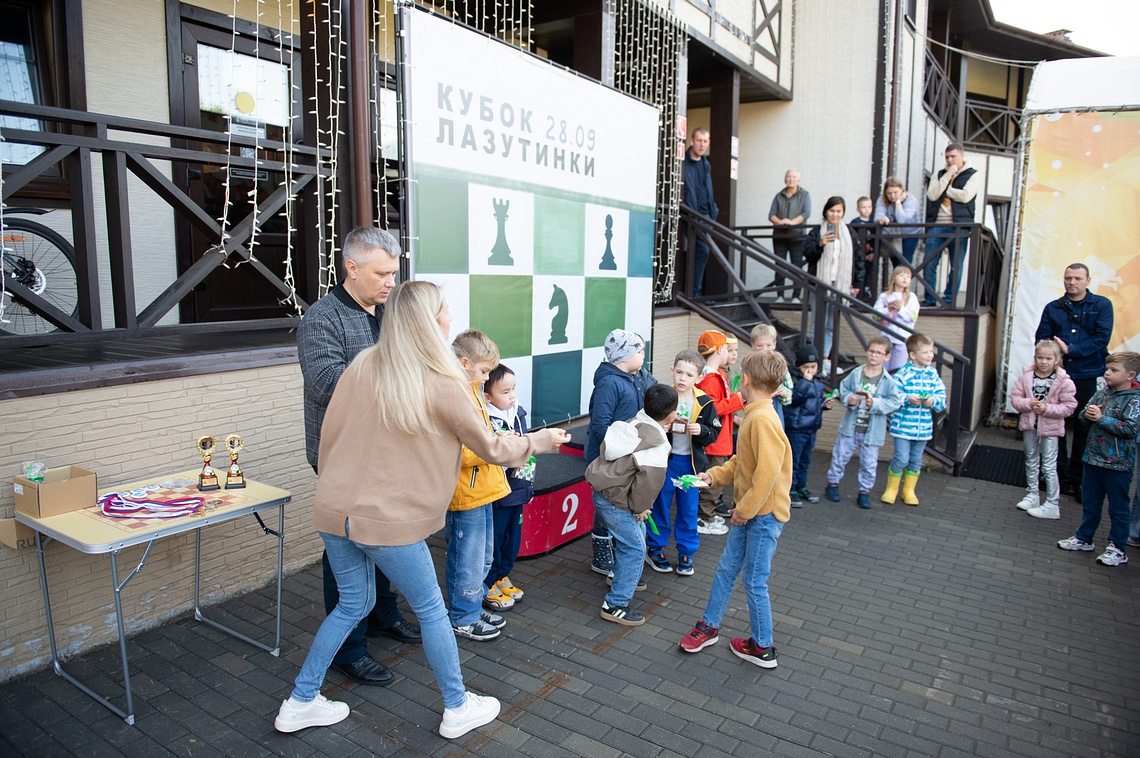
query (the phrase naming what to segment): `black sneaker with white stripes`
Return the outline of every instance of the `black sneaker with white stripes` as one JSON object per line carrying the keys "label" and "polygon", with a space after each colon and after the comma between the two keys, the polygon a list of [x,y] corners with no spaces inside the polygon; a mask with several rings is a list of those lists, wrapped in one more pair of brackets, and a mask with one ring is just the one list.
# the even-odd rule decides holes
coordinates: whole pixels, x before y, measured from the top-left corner
{"label": "black sneaker with white stripes", "polygon": [[641,613],[626,606],[611,606],[604,600],[600,613],[600,617],[606,620],[619,624],[632,627],[641,625],[645,623],[645,618]]}

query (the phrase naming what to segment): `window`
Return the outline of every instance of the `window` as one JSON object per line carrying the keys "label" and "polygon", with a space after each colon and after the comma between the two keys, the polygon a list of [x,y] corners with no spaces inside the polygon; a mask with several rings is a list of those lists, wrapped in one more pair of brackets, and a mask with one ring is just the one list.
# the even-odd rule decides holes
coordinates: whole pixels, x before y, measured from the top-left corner
{"label": "window", "polygon": [[[35,105],[42,105],[86,110],[81,8],[78,0],[0,0],[0,99]],[[68,207],[70,194],[65,165],[58,165],[48,169],[37,178],[26,185],[10,201],[15,205],[30,205],[42,207]],[[0,162],[6,165],[25,165],[45,150],[42,146],[5,142],[0,143]],[[0,114],[0,129],[53,130],[52,122],[13,114]]]}
{"label": "window", "polygon": [[[0,6],[0,99],[29,104],[45,104],[43,83],[39,65],[40,59],[37,49],[34,16],[29,5],[2,2]],[[5,141],[0,143],[0,161],[6,164],[24,165],[44,151],[42,147]],[[0,129],[42,130],[42,123],[35,119],[11,115],[0,115]]]}

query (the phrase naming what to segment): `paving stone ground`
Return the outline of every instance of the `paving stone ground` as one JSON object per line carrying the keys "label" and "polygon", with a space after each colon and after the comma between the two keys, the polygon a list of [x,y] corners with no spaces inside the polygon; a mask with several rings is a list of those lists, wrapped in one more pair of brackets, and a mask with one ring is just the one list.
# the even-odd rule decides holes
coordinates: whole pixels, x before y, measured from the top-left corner
{"label": "paving stone ground", "polygon": [[[505,634],[494,642],[459,641],[467,687],[503,700],[501,719],[452,743],[435,734],[443,705],[421,649],[384,639],[371,641],[372,652],[397,674],[389,688],[362,687],[331,671],[323,692],[352,706],[351,718],[335,726],[281,736],[271,725],[322,617],[319,565],[292,575],[285,582],[282,657],[274,658],[186,616],[129,640],[137,718],[132,728],[47,669],[0,687],[0,754],[47,756],[439,756],[927,756],[1140,756],[1140,550],[1132,567],[1111,569],[1095,564],[1095,553],[1063,553],[1054,542],[1073,533],[1081,508],[1064,497],[1061,521],[1036,521],[1012,507],[1022,493],[1012,487],[930,473],[920,479],[921,506],[855,507],[852,464],[841,504],[823,502],[795,511],[779,542],[770,584],[780,667],[763,671],[731,656],[727,640],[748,633],[746,599],[738,586],[721,630],[725,640],[693,656],[676,647],[703,609],[724,537],[704,537],[693,578],[646,572],[650,588],[635,599],[649,619],[641,628],[622,628],[597,617],[605,581],[588,569],[589,544],[583,540],[549,556],[519,564],[512,578],[528,595],[508,616]],[[273,592],[265,588],[212,610],[257,633],[272,631]],[[94,651],[68,663],[71,671],[100,691],[114,692],[119,678],[117,646]],[[828,454],[817,451],[811,482],[820,492]],[[1106,542],[1107,518],[1096,538],[1098,549]]]}

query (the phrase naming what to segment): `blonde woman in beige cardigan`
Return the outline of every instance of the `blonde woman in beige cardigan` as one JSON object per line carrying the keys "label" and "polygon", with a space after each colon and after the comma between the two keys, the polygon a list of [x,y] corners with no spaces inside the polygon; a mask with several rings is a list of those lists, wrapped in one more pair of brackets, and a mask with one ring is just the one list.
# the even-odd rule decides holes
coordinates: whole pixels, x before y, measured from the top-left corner
{"label": "blonde woman in beige cardigan", "polygon": [[382,569],[411,605],[422,627],[424,649],[445,701],[440,735],[454,739],[497,718],[500,702],[465,691],[455,639],[425,539],[443,527],[446,509],[458,478],[461,444],[494,465],[517,466],[569,439],[563,430],[546,429],[520,437],[492,435],[468,397],[467,380],[446,340],[451,318],[439,286],[425,282],[404,282],[389,295],[378,343],[358,355],[337,384],[322,425],[314,522],[326,548],[340,592],[340,601],[318,630],[289,699],[282,703],[274,727],[285,732],[338,723],[349,715],[348,704],[326,700],[318,691],[331,660],[347,635],[375,603],[374,564]]}

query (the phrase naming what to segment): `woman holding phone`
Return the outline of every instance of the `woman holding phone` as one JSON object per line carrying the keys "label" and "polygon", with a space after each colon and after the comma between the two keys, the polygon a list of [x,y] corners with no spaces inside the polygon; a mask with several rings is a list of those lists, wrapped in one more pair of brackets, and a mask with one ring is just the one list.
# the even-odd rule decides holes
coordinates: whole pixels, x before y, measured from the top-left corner
{"label": "woman holding phone", "polygon": [[[857,237],[843,221],[845,213],[845,202],[842,197],[832,196],[824,203],[822,224],[810,230],[803,244],[803,255],[809,266],[809,272],[830,286],[852,297],[858,297],[864,266],[862,254],[856,254]],[[829,304],[826,309],[823,352],[824,358],[821,375],[830,376],[830,358],[833,339],[835,306]]]}

